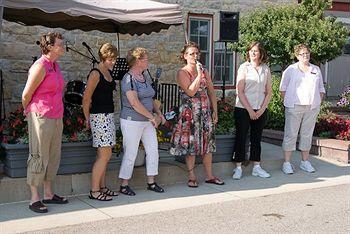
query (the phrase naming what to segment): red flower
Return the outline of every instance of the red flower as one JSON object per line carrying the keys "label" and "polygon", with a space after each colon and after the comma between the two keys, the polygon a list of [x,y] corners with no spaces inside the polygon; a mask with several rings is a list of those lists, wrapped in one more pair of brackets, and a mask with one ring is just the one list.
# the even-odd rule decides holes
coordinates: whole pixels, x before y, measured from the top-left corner
{"label": "red flower", "polygon": [[71,137],[71,139],[70,137],[71,141],[77,141],[78,139],[77,134],[78,133],[74,132]]}

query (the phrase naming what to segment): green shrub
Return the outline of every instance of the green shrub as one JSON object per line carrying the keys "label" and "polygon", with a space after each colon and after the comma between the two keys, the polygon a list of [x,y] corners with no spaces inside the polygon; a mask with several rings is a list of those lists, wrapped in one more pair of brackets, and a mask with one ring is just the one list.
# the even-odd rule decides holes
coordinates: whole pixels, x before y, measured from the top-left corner
{"label": "green shrub", "polygon": [[285,121],[284,114],[284,109],[283,100],[281,96],[279,91],[279,87],[281,79],[280,76],[274,75],[272,77],[272,95],[271,100],[268,106],[268,115],[269,117],[266,125],[265,128],[270,129],[279,130],[283,130],[284,128],[284,119]]}

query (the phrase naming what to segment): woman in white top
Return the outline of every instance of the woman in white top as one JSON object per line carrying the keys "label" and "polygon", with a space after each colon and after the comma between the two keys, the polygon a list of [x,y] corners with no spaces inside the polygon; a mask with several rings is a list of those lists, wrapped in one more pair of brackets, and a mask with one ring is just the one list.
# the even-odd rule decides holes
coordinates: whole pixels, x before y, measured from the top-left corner
{"label": "woman in white top", "polygon": [[252,175],[264,178],[270,177],[270,174],[263,170],[260,165],[261,147],[261,138],[263,129],[267,119],[267,107],[270,100],[272,92],[271,83],[271,75],[269,67],[265,63],[267,59],[267,54],[260,42],[252,42],[247,50],[246,61],[239,67],[236,86],[237,90],[236,106],[234,111],[236,132],[235,151],[234,161],[236,162],[236,167],[233,172],[233,179],[240,179],[242,175],[241,163],[245,161],[246,149],[246,140],[249,128],[250,128],[250,141],[251,145],[250,152],[250,160],[254,162],[254,165]]}
{"label": "woman in white top", "polygon": [[291,154],[296,148],[296,142],[299,130],[300,130],[300,136],[299,149],[301,150],[302,160],[299,167],[306,172],[314,172],[315,170],[309,161],[309,151],[311,147],[312,136],[321,102],[325,93],[321,71],[319,67],[310,63],[310,49],[308,45],[302,44],[295,46],[294,53],[299,62],[290,65],[283,73],[280,88],[281,95],[284,99],[285,113],[285,120],[284,137],[282,146],[284,153],[285,161],[281,170],[286,174],[293,174],[293,168],[290,162]]}

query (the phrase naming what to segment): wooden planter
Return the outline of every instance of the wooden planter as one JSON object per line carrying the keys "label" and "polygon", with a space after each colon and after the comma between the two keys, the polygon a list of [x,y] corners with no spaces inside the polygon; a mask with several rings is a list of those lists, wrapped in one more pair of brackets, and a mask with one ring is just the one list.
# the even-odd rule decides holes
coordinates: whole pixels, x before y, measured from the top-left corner
{"label": "wooden planter", "polygon": [[[96,149],[91,146],[93,144],[90,142],[76,142],[72,143],[62,143],[62,152],[60,166],[57,174],[70,174],[87,172],[91,172],[92,167],[96,157]],[[27,144],[2,144],[3,149],[4,148],[6,155],[4,159],[4,170],[6,174],[10,177],[26,177],[27,171],[26,173],[27,162],[29,151]],[[108,167],[109,169],[117,167],[116,163],[120,161],[114,154],[109,163]]]}
{"label": "wooden planter", "polygon": [[[235,135],[217,135],[215,136],[216,140],[216,151],[213,155],[213,163],[220,162],[228,162],[232,161],[234,146]],[[185,157],[183,156],[175,156],[175,160],[180,162],[185,163]],[[200,157],[196,157],[196,163],[201,163],[202,161]]]}

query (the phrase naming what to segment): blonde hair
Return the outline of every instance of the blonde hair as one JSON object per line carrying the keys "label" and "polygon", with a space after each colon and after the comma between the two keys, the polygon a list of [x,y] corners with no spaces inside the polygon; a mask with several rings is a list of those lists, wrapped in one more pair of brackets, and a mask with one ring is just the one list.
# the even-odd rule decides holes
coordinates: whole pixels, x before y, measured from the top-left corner
{"label": "blonde hair", "polygon": [[109,43],[104,43],[100,48],[98,54],[101,61],[104,62],[108,59],[116,59],[118,56],[118,49],[113,45]]}
{"label": "blonde hair", "polygon": [[48,54],[50,52],[49,47],[49,45],[54,46],[56,39],[61,39],[62,41],[63,37],[62,34],[57,32],[49,32],[49,33],[42,35],[40,39],[40,47],[43,55],[44,54]]}
{"label": "blonde hair", "polygon": [[310,51],[311,53],[310,48],[307,44],[299,44],[295,46],[294,49],[294,54],[296,58],[299,54],[301,50],[306,49],[307,49],[310,54]]}
{"label": "blonde hair", "polygon": [[131,67],[134,65],[135,65],[137,59],[141,59],[145,57],[148,53],[147,49],[146,49],[142,47],[136,47],[128,51],[126,59],[127,59],[127,62],[130,68]]}

